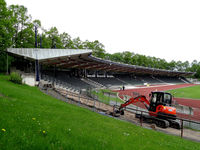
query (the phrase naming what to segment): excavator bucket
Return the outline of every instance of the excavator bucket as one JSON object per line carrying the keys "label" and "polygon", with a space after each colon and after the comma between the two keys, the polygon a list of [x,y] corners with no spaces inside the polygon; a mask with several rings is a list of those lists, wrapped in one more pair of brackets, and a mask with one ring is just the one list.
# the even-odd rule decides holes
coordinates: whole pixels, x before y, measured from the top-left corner
{"label": "excavator bucket", "polygon": [[124,110],[120,110],[120,107],[116,105],[114,105],[113,108],[113,114],[112,115],[116,117],[119,117],[120,115],[124,115]]}

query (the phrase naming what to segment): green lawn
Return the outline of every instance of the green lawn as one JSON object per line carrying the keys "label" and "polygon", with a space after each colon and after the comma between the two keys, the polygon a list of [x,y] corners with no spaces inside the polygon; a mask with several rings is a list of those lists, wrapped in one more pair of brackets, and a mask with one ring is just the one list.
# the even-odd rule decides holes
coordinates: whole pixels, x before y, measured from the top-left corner
{"label": "green lawn", "polygon": [[[92,94],[97,96],[100,101],[106,104],[109,104],[111,100],[112,101],[117,102],[124,103],[122,100],[117,97],[117,93],[115,92],[113,92],[107,89],[102,89],[97,92],[98,91],[92,91]],[[109,93],[112,94],[116,95],[116,97],[109,96]],[[104,95],[104,93],[107,93],[108,96]]]}
{"label": "green lawn", "polygon": [[174,97],[187,98],[195,99],[199,99],[200,101],[200,85],[196,85],[196,86],[189,87],[177,89],[167,91],[174,95]]}
{"label": "green lawn", "polygon": [[79,149],[92,150],[96,149],[103,150],[126,150],[130,149],[143,150],[178,150],[176,149],[185,150],[200,150],[200,143],[190,141],[173,136],[151,130],[141,128],[130,123],[104,116],[83,108],[63,102],[42,93],[35,87],[31,87],[24,85],[16,85],[6,80],[9,78],[0,74],[0,150],[31,150],[50,149],[61,150],[65,149],[70,150],[74,149],[81,150]]}

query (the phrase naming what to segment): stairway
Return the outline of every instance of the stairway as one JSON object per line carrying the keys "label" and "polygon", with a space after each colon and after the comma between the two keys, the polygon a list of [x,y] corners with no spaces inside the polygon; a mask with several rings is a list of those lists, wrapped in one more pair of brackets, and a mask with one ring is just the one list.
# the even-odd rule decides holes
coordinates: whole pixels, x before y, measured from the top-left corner
{"label": "stairway", "polygon": [[107,88],[105,86],[88,78],[81,78],[82,81],[90,85],[95,87],[96,88]]}

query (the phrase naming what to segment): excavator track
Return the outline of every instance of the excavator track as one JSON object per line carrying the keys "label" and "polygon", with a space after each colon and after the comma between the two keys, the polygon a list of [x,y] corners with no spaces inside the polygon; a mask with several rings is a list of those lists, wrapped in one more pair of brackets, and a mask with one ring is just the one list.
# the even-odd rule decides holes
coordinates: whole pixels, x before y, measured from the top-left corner
{"label": "excavator track", "polygon": [[181,126],[180,121],[176,120],[173,120],[169,119],[166,121],[168,121],[170,125],[169,126],[169,127],[177,129],[181,129]]}
{"label": "excavator track", "polygon": [[136,114],[136,118],[138,118],[142,119],[142,121],[146,123],[151,123],[149,124],[153,123],[156,124],[157,127],[164,128],[168,128],[170,125],[169,121],[161,119],[147,115]]}
{"label": "excavator track", "polygon": [[[139,114],[135,114],[135,117],[141,119],[143,119],[141,120],[145,123],[151,124],[155,124],[158,127],[163,128],[167,128],[169,127],[177,129],[181,129],[181,126],[179,121],[172,119],[166,119],[158,118],[153,116],[142,114],[143,115]],[[119,116],[124,114],[124,109],[123,111],[119,111],[117,108],[119,107],[117,106],[115,106],[114,112],[115,116],[114,114],[115,117],[119,117]]]}

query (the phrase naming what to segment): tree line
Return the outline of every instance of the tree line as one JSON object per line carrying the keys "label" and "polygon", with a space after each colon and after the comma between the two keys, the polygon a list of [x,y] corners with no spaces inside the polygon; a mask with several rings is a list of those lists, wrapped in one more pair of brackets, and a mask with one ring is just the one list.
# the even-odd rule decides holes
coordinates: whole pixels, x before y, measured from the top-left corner
{"label": "tree line", "polygon": [[[32,20],[31,16],[28,12],[27,8],[21,5],[13,5],[7,6],[5,0],[0,0],[0,61],[0,71],[6,71],[6,60],[7,58],[4,52],[5,52],[6,48],[12,47],[15,48],[35,48],[35,25],[43,32],[41,34],[37,34],[37,39],[38,47],[47,48],[70,49],[93,49],[93,55],[100,58],[118,62],[135,65],[144,66],[146,67],[164,69],[178,71],[195,72],[197,73],[193,76],[200,79],[200,62],[194,60],[191,64],[187,61],[184,62],[180,61],[174,61],[168,62],[164,59],[137,54],[127,51],[110,54],[105,51],[105,46],[97,40],[93,41],[85,40],[87,41],[82,41],[79,37],[73,38],[66,32],[60,33],[56,27],[52,27],[49,29],[45,29],[42,25],[40,20]],[[16,60],[10,57],[9,56],[9,62]],[[42,45],[40,45],[40,40],[42,40]]]}

